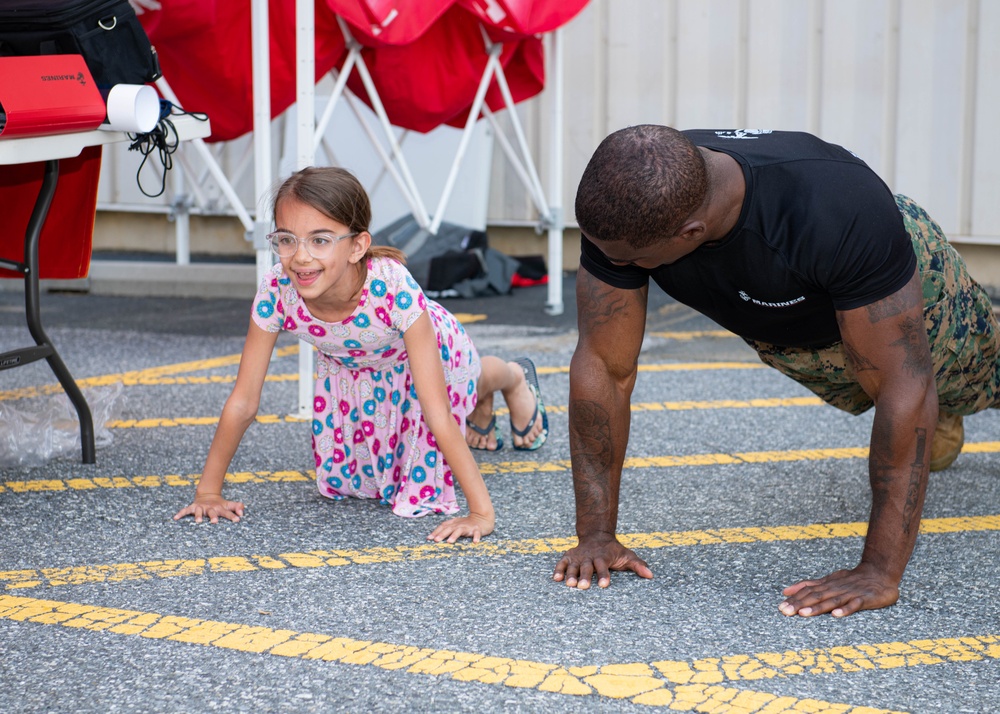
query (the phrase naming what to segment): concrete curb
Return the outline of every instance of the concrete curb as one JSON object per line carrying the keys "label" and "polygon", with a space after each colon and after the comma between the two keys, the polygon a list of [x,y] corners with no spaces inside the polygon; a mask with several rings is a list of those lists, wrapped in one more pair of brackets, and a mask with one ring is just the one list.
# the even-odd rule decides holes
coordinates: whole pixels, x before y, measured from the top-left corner
{"label": "concrete curb", "polygon": [[[42,291],[60,291],[83,292],[95,295],[161,297],[238,298],[252,298],[256,287],[256,268],[254,264],[198,263],[185,265],[163,262],[104,260],[95,260],[91,263],[88,277],[74,280],[41,280],[40,285]],[[0,281],[0,291],[23,291],[23,281],[15,279]]]}

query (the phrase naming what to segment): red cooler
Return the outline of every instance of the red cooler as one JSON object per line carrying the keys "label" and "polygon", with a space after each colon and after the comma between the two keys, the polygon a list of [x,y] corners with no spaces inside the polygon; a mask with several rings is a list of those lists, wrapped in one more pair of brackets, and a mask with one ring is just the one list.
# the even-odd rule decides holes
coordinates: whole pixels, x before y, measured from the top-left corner
{"label": "red cooler", "polygon": [[[41,233],[39,245],[39,279],[73,279],[86,277],[89,271],[102,151],[100,146],[86,147],[79,156],[59,160],[59,178],[54,197]],[[15,262],[24,262],[24,242],[27,226],[41,186],[46,162],[0,166],[0,258]],[[22,274],[0,268],[0,278],[24,278]]]}

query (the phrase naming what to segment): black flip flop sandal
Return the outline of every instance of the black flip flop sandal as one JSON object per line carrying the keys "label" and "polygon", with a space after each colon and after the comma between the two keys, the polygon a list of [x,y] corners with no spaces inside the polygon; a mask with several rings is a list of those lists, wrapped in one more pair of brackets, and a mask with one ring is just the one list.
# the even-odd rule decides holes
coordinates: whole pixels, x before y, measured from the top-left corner
{"label": "black flip flop sandal", "polygon": [[480,427],[473,423],[468,419],[466,419],[467,428],[471,428],[475,432],[483,436],[488,436],[492,431],[496,440],[496,447],[492,449],[481,447],[477,447],[469,446],[472,449],[487,451],[498,451],[503,448],[504,444],[499,428],[496,422],[496,415],[493,414],[489,423],[486,427]]}
{"label": "black flip flop sandal", "polygon": [[542,431],[530,446],[523,446],[513,445],[514,450],[531,451],[539,449],[547,439],[549,425],[544,403],[540,392],[535,365],[532,360],[524,356],[514,361],[521,367],[529,387],[537,400],[535,410],[523,430],[515,428],[511,418],[510,426],[512,434],[523,438],[529,433],[540,412],[542,417]]}

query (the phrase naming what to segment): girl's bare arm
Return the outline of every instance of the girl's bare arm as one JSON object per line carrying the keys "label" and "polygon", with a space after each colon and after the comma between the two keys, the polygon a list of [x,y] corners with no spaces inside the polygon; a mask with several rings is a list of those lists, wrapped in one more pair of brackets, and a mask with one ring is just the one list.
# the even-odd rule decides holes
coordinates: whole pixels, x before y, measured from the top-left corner
{"label": "girl's bare arm", "polygon": [[495,524],[495,515],[490,497],[475,460],[462,434],[449,401],[440,351],[429,315],[425,311],[403,335],[418,400],[426,422],[468,501],[470,513],[468,517],[452,519],[438,526],[430,537],[438,542],[447,538],[450,543],[462,536],[470,536],[475,542],[492,531]]}
{"label": "girl's bare arm", "polygon": [[174,516],[175,520],[191,515],[200,523],[205,516],[213,523],[217,523],[220,517],[236,522],[242,516],[244,507],[243,503],[226,500],[222,495],[222,487],[226,472],[246,430],[256,417],[262,389],[270,360],[277,338],[277,333],[268,333],[251,322],[241,357],[237,378],[232,392],[224,406],[192,504],[182,509]]}

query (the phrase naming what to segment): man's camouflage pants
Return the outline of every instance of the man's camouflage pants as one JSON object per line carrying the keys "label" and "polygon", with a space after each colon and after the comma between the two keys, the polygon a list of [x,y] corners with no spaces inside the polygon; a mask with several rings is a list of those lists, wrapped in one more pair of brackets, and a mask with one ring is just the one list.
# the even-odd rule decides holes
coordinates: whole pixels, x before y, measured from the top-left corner
{"label": "man's camouflage pants", "polygon": [[[896,201],[915,250],[923,288],[924,316],[934,367],[940,411],[968,415],[997,405],[1000,397],[1000,330],[989,297],[969,274],[962,258],[948,242],[941,229],[920,206],[906,196],[896,195]],[[853,414],[860,414],[873,406],[873,401],[861,388],[840,342],[821,348],[794,348],[747,340],[763,361],[806,387],[828,403]]]}

